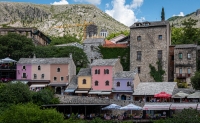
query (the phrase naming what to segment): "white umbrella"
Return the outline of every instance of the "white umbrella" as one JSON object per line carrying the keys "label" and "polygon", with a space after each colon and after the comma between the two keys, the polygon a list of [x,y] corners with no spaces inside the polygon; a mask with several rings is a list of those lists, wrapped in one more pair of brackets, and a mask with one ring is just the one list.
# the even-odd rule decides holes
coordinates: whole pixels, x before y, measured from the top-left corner
{"label": "white umbrella", "polygon": [[172,98],[184,98],[188,96],[189,94],[182,92],[184,91],[179,91],[179,92],[172,96]]}
{"label": "white umbrella", "polygon": [[101,109],[103,110],[107,110],[120,109],[122,107],[116,104],[111,104],[107,106]]}
{"label": "white umbrella", "polygon": [[3,59],[2,58],[3,63],[7,63],[16,62],[18,61],[12,59],[8,57],[7,57]]}
{"label": "white umbrella", "polygon": [[132,104],[129,104],[126,106],[120,108],[120,110],[131,110],[131,114],[132,114],[132,110],[142,110],[142,107],[135,105],[131,103]]}

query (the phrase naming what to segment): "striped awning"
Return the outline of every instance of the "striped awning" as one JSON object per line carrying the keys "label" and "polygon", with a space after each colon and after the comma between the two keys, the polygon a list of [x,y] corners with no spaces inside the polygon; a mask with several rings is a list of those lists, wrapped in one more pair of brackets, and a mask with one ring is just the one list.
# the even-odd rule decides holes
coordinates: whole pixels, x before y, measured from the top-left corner
{"label": "striped awning", "polygon": [[186,109],[190,109],[188,108],[196,109],[197,108],[197,104],[189,103],[179,103],[175,104],[175,103],[171,105],[170,108],[171,109],[173,110],[177,110],[181,109],[179,110]]}
{"label": "striped awning", "polygon": [[88,93],[88,91],[75,91],[75,93]]}
{"label": "striped awning", "polygon": [[168,103],[147,103],[149,104],[145,104],[143,108],[143,110],[169,110],[170,109],[170,105],[172,104]]}

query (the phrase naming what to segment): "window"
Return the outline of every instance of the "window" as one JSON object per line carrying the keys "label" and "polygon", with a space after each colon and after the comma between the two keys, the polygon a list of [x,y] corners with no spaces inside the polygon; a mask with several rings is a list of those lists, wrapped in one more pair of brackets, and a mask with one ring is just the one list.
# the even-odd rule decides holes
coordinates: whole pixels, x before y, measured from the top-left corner
{"label": "window", "polygon": [[189,52],[187,55],[188,60],[189,59],[191,59],[191,54]]}
{"label": "window", "polygon": [[22,79],[23,78],[27,78],[26,73],[23,73]]}
{"label": "window", "polygon": [[179,53],[179,59],[182,59],[182,53]]}
{"label": "window", "polygon": [[57,68],[57,72],[60,72],[60,68]]}
{"label": "window", "polygon": [[141,61],[141,57],[142,55],[141,51],[137,51],[137,60]]}
{"label": "window", "polygon": [[139,75],[141,71],[141,67],[136,68],[138,69],[138,73]]}
{"label": "window", "polygon": [[127,82],[127,86],[131,86],[131,83],[129,82]]}
{"label": "window", "polygon": [[141,41],[141,36],[137,36],[137,41]]}
{"label": "window", "polygon": [[171,60],[174,61],[174,56],[171,56]]}
{"label": "window", "polygon": [[98,81],[95,81],[95,86],[98,86]]}
{"label": "window", "polygon": [[86,84],[86,79],[83,79],[83,80],[82,84]]}
{"label": "window", "polygon": [[57,79],[57,77],[54,77],[54,81],[58,80]]}
{"label": "window", "polygon": [[38,69],[39,70],[41,70],[41,66],[39,64]]}
{"label": "window", "polygon": [[67,82],[69,79],[69,75],[66,76]]}
{"label": "window", "polygon": [[93,63],[93,59],[91,59],[91,63]]}
{"label": "window", "polygon": [[95,74],[98,74],[98,70],[96,68],[95,70]]}
{"label": "window", "polygon": [[109,81],[106,81],[105,84],[107,86],[109,86]]}
{"label": "window", "polygon": [[182,68],[179,68],[179,74],[182,74]]}
{"label": "window", "polygon": [[191,72],[191,69],[189,67],[187,70],[188,74],[192,73]]}
{"label": "window", "polygon": [[37,79],[37,74],[34,74],[34,79]]}
{"label": "window", "polygon": [[104,69],[104,74],[109,74],[109,70],[108,69]]}
{"label": "window", "polygon": [[22,69],[26,69],[26,66],[23,66]]}
{"label": "window", "polygon": [[43,75],[42,73],[41,78],[44,79],[44,74]]}
{"label": "window", "polygon": [[162,60],[162,50],[158,50],[157,56],[158,58],[158,60]]}
{"label": "window", "polygon": [[117,87],[120,87],[120,82],[117,82]]}
{"label": "window", "polygon": [[98,74],[100,74],[100,69],[98,69]]}
{"label": "window", "polygon": [[61,77],[61,81],[64,81],[64,77]]}
{"label": "window", "polygon": [[161,40],[162,40],[162,35],[158,35],[158,39]]}

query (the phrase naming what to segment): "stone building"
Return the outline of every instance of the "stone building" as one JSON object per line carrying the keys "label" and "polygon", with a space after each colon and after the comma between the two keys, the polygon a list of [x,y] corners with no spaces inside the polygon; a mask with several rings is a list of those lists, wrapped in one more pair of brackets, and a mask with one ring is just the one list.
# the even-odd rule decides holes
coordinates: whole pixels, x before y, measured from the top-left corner
{"label": "stone building", "polygon": [[163,61],[162,62],[162,69],[166,72],[163,76],[163,81],[168,81],[168,67],[169,63],[168,59],[169,53],[169,48],[171,41],[170,29],[170,25],[168,21],[158,21],[154,22],[138,22],[133,24],[130,28],[130,71],[134,70],[136,67],[138,70],[139,76],[142,82],[152,82],[155,80],[149,75],[150,71],[149,64],[156,67],[157,70],[157,64],[155,63],[159,60]]}
{"label": "stone building", "polygon": [[98,27],[96,25],[92,24],[90,26],[89,24],[86,28],[86,34],[88,38],[90,37],[97,36],[99,34],[97,33]]}
{"label": "stone building", "polygon": [[34,44],[37,45],[42,45],[44,46],[50,44],[51,41],[50,38],[49,38],[44,34],[40,31],[34,28],[20,28],[13,27],[9,28],[0,28],[0,35],[5,35],[9,33],[10,31],[11,33],[14,32],[18,34],[26,36],[27,38],[31,38]]}
{"label": "stone building", "polygon": [[174,79],[177,79],[183,82],[187,82],[188,86],[192,85],[191,84],[190,81],[190,77],[194,75],[197,69],[197,66],[198,46],[194,44],[182,44],[180,45],[176,45],[174,49]]}
{"label": "stone building", "polygon": [[85,40],[84,39],[83,45],[83,49],[87,56],[89,62],[92,63],[94,59],[98,59],[103,57],[102,56],[98,51],[98,46],[103,46],[101,45],[105,44],[105,42],[104,38],[89,38]]}

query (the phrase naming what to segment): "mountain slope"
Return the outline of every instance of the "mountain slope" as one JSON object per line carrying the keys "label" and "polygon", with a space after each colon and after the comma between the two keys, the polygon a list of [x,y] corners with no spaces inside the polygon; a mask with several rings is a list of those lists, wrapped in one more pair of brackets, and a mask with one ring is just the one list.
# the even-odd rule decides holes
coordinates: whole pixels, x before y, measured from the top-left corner
{"label": "mountain slope", "polygon": [[[1,2],[0,7],[0,23],[1,27],[11,26],[12,27],[36,27],[47,35],[54,36],[62,36],[65,34],[75,34],[79,37],[83,36],[83,26],[80,25],[82,25],[86,22],[92,22],[96,25],[98,26],[98,31],[99,33],[101,29],[106,29],[109,33],[122,31],[127,30],[129,30],[129,28],[121,23],[115,20],[107,14],[102,11],[93,5],[76,4],[72,5],[44,5],[28,3],[3,2]],[[60,25],[70,25],[70,27],[66,28],[57,28],[55,27]]]}

